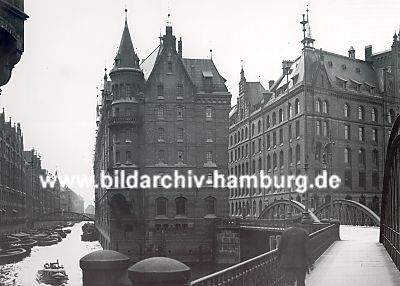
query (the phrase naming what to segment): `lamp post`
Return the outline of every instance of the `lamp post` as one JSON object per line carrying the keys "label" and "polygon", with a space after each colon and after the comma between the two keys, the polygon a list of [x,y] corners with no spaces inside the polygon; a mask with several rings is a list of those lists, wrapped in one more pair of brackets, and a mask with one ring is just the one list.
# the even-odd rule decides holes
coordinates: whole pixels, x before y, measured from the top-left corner
{"label": "lamp post", "polygon": [[[289,154],[290,145],[291,139],[289,136],[290,132],[289,129],[290,109],[289,104],[290,106],[289,97],[289,79],[290,69],[293,62],[284,60],[282,63],[283,74],[286,75],[287,87],[287,93],[286,97],[287,105],[287,116],[288,136],[288,142],[287,163],[287,175],[289,176],[290,161]],[[289,214],[289,218],[290,216],[293,211],[292,201],[291,192],[291,187],[289,188],[289,203],[290,203],[288,216]]]}
{"label": "lamp post", "polygon": [[[335,142],[330,140],[329,142],[325,143],[323,148],[324,150],[322,162],[323,169],[325,170],[329,169],[327,167],[327,156],[329,156],[328,158],[330,165],[330,167],[328,173],[328,179],[332,170],[332,148],[327,149],[329,145],[333,146],[335,143]],[[328,182],[328,190],[330,197],[330,220],[334,219],[333,218],[333,200],[332,191]]]}

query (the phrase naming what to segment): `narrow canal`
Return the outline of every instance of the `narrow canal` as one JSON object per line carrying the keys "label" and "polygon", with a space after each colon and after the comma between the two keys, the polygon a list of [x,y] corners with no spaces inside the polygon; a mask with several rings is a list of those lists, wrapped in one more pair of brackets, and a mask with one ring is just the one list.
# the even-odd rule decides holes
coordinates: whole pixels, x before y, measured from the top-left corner
{"label": "narrow canal", "polygon": [[21,261],[12,264],[0,265],[0,286],[23,286],[46,285],[36,282],[36,274],[38,270],[42,269],[45,263],[55,262],[58,258],[59,261],[64,267],[69,277],[68,281],[65,285],[69,285],[78,286],[82,285],[82,273],[79,264],[79,259],[85,255],[95,250],[101,249],[99,242],[82,242],[81,239],[82,230],[81,228],[84,222],[80,223],[77,223],[71,228],[72,232],[64,239],[56,245],[48,246],[37,246],[33,247],[30,255],[26,257]]}

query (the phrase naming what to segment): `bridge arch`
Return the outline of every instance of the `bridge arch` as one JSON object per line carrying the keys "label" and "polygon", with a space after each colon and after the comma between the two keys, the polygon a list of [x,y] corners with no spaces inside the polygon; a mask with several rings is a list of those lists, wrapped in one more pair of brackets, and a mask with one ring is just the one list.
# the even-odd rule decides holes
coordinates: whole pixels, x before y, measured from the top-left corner
{"label": "bridge arch", "polygon": [[[290,212],[293,214],[300,214],[305,212],[306,210],[304,204],[301,203],[295,200],[281,199],[283,200],[279,200],[275,201],[267,206],[266,207],[262,212],[259,217],[259,219],[270,219],[281,218],[281,216],[285,216]],[[315,222],[319,222],[318,218],[314,213],[309,210],[310,215],[313,221]]]}
{"label": "bridge arch", "polygon": [[400,116],[397,116],[392,128],[387,148],[384,171],[381,213],[380,236],[380,241],[384,246],[399,270],[400,268],[400,243],[399,239],[400,227],[400,150]]}
{"label": "bridge arch", "polygon": [[[380,218],[370,209],[366,206],[358,202],[352,200],[342,199],[336,199],[332,201],[333,207],[333,218],[340,220],[340,223],[344,225],[358,225],[375,226],[379,226],[380,222]],[[320,219],[329,219],[331,206],[330,201],[318,207],[313,213]]]}
{"label": "bridge arch", "polygon": [[61,211],[50,212],[52,213],[43,214],[37,217],[35,221],[92,221],[94,220],[94,216],[95,215],[72,212],[65,211],[59,210]]}

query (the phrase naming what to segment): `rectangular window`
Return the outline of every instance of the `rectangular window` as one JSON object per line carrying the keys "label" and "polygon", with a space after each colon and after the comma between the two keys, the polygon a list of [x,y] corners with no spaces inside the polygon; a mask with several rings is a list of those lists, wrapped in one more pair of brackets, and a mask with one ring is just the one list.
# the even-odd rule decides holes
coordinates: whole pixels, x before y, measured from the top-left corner
{"label": "rectangular window", "polygon": [[159,150],[158,155],[158,161],[161,162],[165,162],[165,151],[163,150]]}
{"label": "rectangular window", "polygon": [[178,128],[177,131],[177,140],[179,141],[183,141],[183,128]]}
{"label": "rectangular window", "polygon": [[365,188],[366,186],[366,176],[365,171],[360,171],[359,174],[359,187]]}
{"label": "rectangular window", "polygon": [[345,180],[344,179],[345,186],[349,187],[350,189],[352,186],[352,171],[350,170],[345,170],[344,178]]}
{"label": "rectangular window", "polygon": [[248,147],[247,143],[245,147],[246,153],[246,158],[248,155]]}
{"label": "rectangular window", "polygon": [[213,116],[212,112],[212,108],[208,107],[206,109],[206,119],[211,120]]}
{"label": "rectangular window", "polygon": [[318,120],[316,122],[316,135],[319,136],[321,135],[321,122],[322,121]]}
{"label": "rectangular window", "polygon": [[328,123],[329,122],[325,121],[323,123],[323,136],[327,137],[328,135],[328,129],[329,127],[328,128]]}
{"label": "rectangular window", "polygon": [[164,128],[158,128],[158,140],[160,141],[164,141],[165,137],[164,139]]}
{"label": "rectangular window", "polygon": [[276,146],[277,141],[276,138],[277,140],[276,136],[276,132],[274,130],[273,135],[273,141],[272,139],[273,143],[273,144],[271,145]]}
{"label": "rectangular window", "polygon": [[267,135],[267,148],[270,148],[270,135]]}
{"label": "rectangular window", "polygon": [[176,88],[177,88],[177,99],[183,99],[183,88],[182,84],[178,84]]}
{"label": "rectangular window", "polygon": [[177,119],[183,119],[183,108],[182,107],[178,107],[177,110]]}
{"label": "rectangular window", "polygon": [[372,140],[376,143],[378,143],[378,130],[374,128],[373,130],[372,128]]}
{"label": "rectangular window", "polygon": [[300,136],[300,122],[298,121],[296,121],[296,127],[295,125],[296,133],[296,138]]}
{"label": "rectangular window", "polygon": [[131,151],[126,151],[126,164],[131,164],[132,162]]}
{"label": "rectangular window", "polygon": [[164,117],[164,108],[163,106],[159,106],[158,108],[157,106],[157,118],[159,119],[163,119]]}
{"label": "rectangular window", "polygon": [[183,151],[179,150],[181,151],[178,151],[177,158],[178,162],[183,162]]}
{"label": "rectangular window", "polygon": [[292,127],[290,123],[288,126],[288,135],[289,139],[292,139]]}
{"label": "rectangular window", "polygon": [[213,141],[212,131],[209,129],[207,129],[206,132],[206,141],[211,142]]}
{"label": "rectangular window", "polygon": [[364,131],[365,133],[364,127],[359,127],[359,139],[360,141],[364,141],[365,136],[363,135],[365,135]]}
{"label": "rectangular window", "polygon": [[207,151],[206,156],[207,163],[208,162],[213,162],[213,152],[211,151]]}
{"label": "rectangular window", "polygon": [[348,125],[343,126],[345,127],[344,131],[345,135],[344,133],[344,137],[346,140],[350,140],[350,126]]}
{"label": "rectangular window", "polygon": [[162,97],[164,96],[164,86],[162,85],[158,85],[157,88],[157,96]]}
{"label": "rectangular window", "polygon": [[116,153],[116,161],[114,161],[118,164],[120,164],[120,153],[118,150]]}
{"label": "rectangular window", "polygon": [[279,141],[281,145],[283,142],[283,129],[280,129],[279,132]]}
{"label": "rectangular window", "polygon": [[256,153],[255,152],[255,141],[252,141],[252,154]]}
{"label": "rectangular window", "polygon": [[262,141],[260,137],[258,140],[258,151],[260,152],[262,149]]}

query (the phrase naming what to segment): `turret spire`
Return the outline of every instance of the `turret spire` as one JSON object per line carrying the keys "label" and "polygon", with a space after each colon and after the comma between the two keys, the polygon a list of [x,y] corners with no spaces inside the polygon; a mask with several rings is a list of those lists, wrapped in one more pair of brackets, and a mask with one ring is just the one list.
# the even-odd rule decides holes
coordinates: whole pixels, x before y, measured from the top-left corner
{"label": "turret spire", "polygon": [[136,53],[135,52],[131,37],[129,30],[127,19],[127,9],[125,9],[125,24],[121,39],[120,46],[119,44],[119,49],[115,58],[115,60],[113,70],[121,68],[139,68],[139,59]]}

